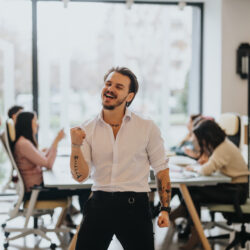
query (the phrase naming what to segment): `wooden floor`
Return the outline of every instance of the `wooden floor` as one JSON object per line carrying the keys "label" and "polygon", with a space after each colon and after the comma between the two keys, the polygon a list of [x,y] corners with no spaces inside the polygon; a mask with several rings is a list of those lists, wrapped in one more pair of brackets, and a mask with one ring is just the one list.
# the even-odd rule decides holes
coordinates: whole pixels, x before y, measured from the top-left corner
{"label": "wooden floor", "polygon": [[[8,250],[22,250],[35,249],[33,250],[40,249],[50,249],[50,243],[45,240],[40,240],[40,237],[35,237],[33,234],[24,238],[18,239],[14,241],[10,242],[10,246],[9,246]],[[167,228],[159,228],[157,225],[157,221],[153,220],[155,236],[155,250],[177,250],[181,245],[186,242],[180,242],[177,237],[177,233],[175,233],[169,246],[166,241],[166,237],[168,230]],[[6,202],[4,201],[0,201],[1,205],[0,206],[0,223],[5,222],[8,217],[7,213],[9,209],[11,203]],[[115,235],[109,247],[109,250],[121,250],[123,249]],[[63,245],[55,249],[62,250],[66,250],[68,246],[70,239],[69,235],[65,235]],[[220,242],[222,244],[215,244],[213,247],[214,250],[220,250],[225,249],[225,247],[229,242],[228,240]],[[222,232],[217,229],[213,229],[209,231],[207,230],[205,231],[206,235],[212,234],[215,235]],[[0,232],[0,249],[3,249],[3,244],[5,239],[2,229]],[[15,226],[19,225],[23,225],[24,218],[19,218],[12,222]],[[57,237],[54,233],[50,233],[52,234],[48,234],[57,245],[60,243]],[[44,221],[45,225],[51,224],[52,222],[50,216],[46,216]],[[74,221],[77,225],[81,220],[82,219],[81,215],[76,215],[78,216],[74,216]],[[202,218],[207,217],[207,211],[203,211]],[[59,212],[59,210],[54,213],[56,217]],[[203,248],[200,246],[195,249],[197,250]],[[246,249],[250,249],[249,245]]]}

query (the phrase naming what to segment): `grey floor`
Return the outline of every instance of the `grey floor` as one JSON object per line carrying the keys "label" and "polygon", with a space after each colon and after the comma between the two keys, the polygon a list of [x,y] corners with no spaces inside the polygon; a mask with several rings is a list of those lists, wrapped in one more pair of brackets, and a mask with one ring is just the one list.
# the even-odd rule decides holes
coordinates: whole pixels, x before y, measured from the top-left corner
{"label": "grey floor", "polygon": [[[166,240],[168,229],[166,228],[159,228],[157,225],[157,221],[153,220],[155,235],[155,250],[167,250],[165,249],[174,250],[179,249],[179,245],[180,246],[186,242],[178,241],[177,233],[175,232],[171,241]],[[14,250],[43,249],[49,249],[50,243],[45,240],[40,240],[40,238],[32,235],[19,239],[11,242],[8,250]],[[0,200],[0,223],[5,222],[8,217],[7,213],[11,205],[11,202],[7,202],[3,200]],[[118,240],[114,237],[109,247],[109,250],[121,250],[123,249]],[[225,249],[225,247],[229,242],[228,240],[224,240],[217,244],[213,244],[212,247],[215,250],[220,250]],[[55,221],[57,216],[60,211],[59,210],[55,212],[53,220],[49,216],[45,216],[44,223],[47,225],[53,224],[53,221]],[[205,235],[216,235],[222,232],[224,232],[219,229],[215,228],[211,230],[205,230]],[[8,225],[21,226],[24,222],[24,218],[18,218],[14,220]],[[68,235],[66,235],[62,246],[55,249],[67,249],[69,241],[70,240]],[[0,249],[3,249],[3,244],[5,240],[4,234],[2,230],[0,230]],[[50,233],[49,235],[52,239],[54,243],[59,244],[59,240],[54,233]],[[209,220],[208,211],[204,210],[202,212],[202,220]],[[81,219],[81,215],[73,216],[76,224],[80,223]],[[222,216],[217,215],[216,220],[223,220]],[[78,206],[76,199],[74,202],[75,206]],[[250,249],[250,244],[244,249]],[[195,249],[197,250],[203,248],[200,246]],[[233,232],[230,236],[233,237]],[[178,205],[177,203],[173,205]]]}

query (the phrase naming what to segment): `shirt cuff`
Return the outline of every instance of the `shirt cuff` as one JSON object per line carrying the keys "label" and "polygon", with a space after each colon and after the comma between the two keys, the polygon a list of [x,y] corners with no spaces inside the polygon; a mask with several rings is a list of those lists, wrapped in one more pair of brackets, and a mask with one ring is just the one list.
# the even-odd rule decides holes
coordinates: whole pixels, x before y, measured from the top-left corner
{"label": "shirt cuff", "polygon": [[156,175],[161,171],[169,168],[168,163],[168,161],[164,163],[157,167],[155,167],[153,168],[154,172],[155,176]]}

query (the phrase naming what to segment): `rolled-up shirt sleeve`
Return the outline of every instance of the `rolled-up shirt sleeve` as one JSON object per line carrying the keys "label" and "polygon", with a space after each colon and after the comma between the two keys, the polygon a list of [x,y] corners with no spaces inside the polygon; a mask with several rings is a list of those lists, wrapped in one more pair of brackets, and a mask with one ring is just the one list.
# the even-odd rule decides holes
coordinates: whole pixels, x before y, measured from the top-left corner
{"label": "rolled-up shirt sleeve", "polygon": [[149,138],[147,146],[147,151],[150,164],[153,169],[155,174],[157,174],[159,171],[164,170],[168,168],[168,159],[165,152],[164,143],[163,139],[162,139],[160,131],[158,127],[152,121],[150,129]]}

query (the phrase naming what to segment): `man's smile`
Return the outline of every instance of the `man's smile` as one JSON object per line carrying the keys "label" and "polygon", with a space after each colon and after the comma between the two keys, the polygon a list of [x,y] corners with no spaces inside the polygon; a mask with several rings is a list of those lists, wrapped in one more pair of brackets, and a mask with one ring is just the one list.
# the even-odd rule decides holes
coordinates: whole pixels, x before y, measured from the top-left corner
{"label": "man's smile", "polygon": [[117,97],[113,94],[108,92],[105,92],[104,95],[106,98],[110,99],[114,99]]}

